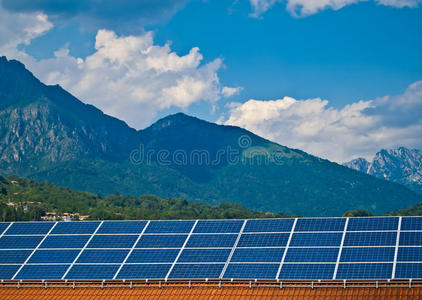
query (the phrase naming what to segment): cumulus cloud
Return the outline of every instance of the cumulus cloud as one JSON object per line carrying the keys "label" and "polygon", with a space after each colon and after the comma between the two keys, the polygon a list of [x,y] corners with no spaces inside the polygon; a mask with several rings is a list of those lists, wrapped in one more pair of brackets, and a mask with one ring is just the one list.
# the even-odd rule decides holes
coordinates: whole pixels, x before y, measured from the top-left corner
{"label": "cumulus cloud", "polygon": [[[277,2],[280,3],[285,2],[287,11],[294,16],[306,16],[314,14],[322,10],[329,9],[338,10],[348,5],[369,0],[285,0],[250,0],[250,3],[253,10],[251,16],[258,17],[260,16],[274,6]],[[399,8],[408,7],[413,8],[418,7],[422,0],[374,0],[377,4]]]}
{"label": "cumulus cloud", "polygon": [[222,91],[222,95],[226,98],[236,95],[238,95],[242,89],[242,87],[223,87]]}
{"label": "cumulus cloud", "polygon": [[302,100],[286,97],[276,100],[265,101],[261,100],[250,100],[244,103],[231,103],[228,119],[222,120],[223,124],[240,126],[252,131],[264,137],[290,147],[301,149],[309,153],[338,162],[344,162],[359,156],[369,158],[382,148],[390,148],[403,145],[422,149],[422,81],[418,81],[409,86],[403,94],[395,96],[386,96],[373,100],[356,102],[339,109],[330,107],[328,101],[318,98]]}

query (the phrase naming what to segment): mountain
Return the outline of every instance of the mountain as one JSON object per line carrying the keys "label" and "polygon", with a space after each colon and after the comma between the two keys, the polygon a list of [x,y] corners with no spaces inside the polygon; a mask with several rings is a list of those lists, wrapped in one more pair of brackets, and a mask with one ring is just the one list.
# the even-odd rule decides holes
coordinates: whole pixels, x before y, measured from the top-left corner
{"label": "mountain", "polygon": [[355,159],[343,165],[348,167],[370,175],[390,181],[402,184],[410,189],[422,194],[422,151],[415,149],[408,149],[404,147],[400,147],[396,149],[386,150],[383,149],[377,153],[371,162],[369,162],[363,158]]}
{"label": "mountain", "polygon": [[165,198],[179,198],[216,205],[225,202],[236,202],[250,209],[308,216],[338,216],[349,210],[362,209],[381,214],[421,202],[422,197],[400,185],[375,178],[295,149],[291,149],[269,141],[239,127],[218,125],[180,113],[163,118],[144,130],[134,130],[118,119],[106,115],[94,107],[83,103],[58,86],[47,86],[34,77],[21,63],[2,57],[0,61],[0,173],[4,175],[16,174],[40,181],[48,180],[59,185],[100,194],[144,195],[152,194]]}

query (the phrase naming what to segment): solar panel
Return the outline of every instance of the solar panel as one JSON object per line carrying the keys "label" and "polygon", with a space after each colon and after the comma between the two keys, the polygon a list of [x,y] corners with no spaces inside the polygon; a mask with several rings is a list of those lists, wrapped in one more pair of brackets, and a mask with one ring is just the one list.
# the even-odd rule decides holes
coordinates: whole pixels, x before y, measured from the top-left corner
{"label": "solar panel", "polygon": [[275,279],[280,264],[241,264],[229,264],[224,274],[223,278],[232,279],[230,278],[237,279]]}
{"label": "solar panel", "polygon": [[339,264],[336,278],[339,279],[382,279],[391,278],[392,273],[393,263],[354,263],[350,264],[344,263]]}
{"label": "solar panel", "polygon": [[140,234],[144,228],[147,222],[145,221],[107,221],[102,223],[102,225],[97,232],[97,234]]}
{"label": "solar panel", "polygon": [[200,220],[195,227],[195,228],[193,232],[196,233],[239,233],[242,226],[244,222],[243,220]]}
{"label": "solar panel", "polygon": [[176,263],[172,271],[169,276],[169,278],[177,279],[210,278],[219,278],[225,264],[184,264]]}
{"label": "solar panel", "polygon": [[[34,222],[0,223],[0,279],[32,280],[37,279],[85,279],[166,279],[202,279],[206,278],[247,279],[272,279],[289,280],[311,280],[348,279],[371,280],[401,278],[422,278],[422,217],[384,217],[362,218],[322,218],[234,220],[164,221],[142,221]],[[398,237],[399,221],[401,233]]]}

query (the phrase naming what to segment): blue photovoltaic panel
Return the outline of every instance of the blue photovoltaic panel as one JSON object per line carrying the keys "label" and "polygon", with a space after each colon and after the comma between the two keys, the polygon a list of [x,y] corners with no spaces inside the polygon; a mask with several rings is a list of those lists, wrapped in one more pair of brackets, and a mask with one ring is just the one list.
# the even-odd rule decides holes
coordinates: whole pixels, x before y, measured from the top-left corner
{"label": "blue photovoltaic panel", "polygon": [[344,246],[395,246],[397,237],[397,232],[347,232],[345,238],[344,242]]}
{"label": "blue photovoltaic panel", "polygon": [[225,263],[229,255],[230,255],[231,249],[184,249],[179,258],[178,261],[179,262],[221,262]]}
{"label": "blue photovoltaic panel", "polygon": [[29,256],[32,252],[32,250],[0,250],[0,264],[9,264],[24,263],[25,261]]}
{"label": "blue photovoltaic panel", "polygon": [[192,247],[192,248],[196,247],[200,248],[207,247],[205,248],[216,247],[232,247],[234,244],[236,240],[238,235],[236,234],[194,234],[196,235],[191,235],[187,243],[186,247]]}
{"label": "blue photovoltaic panel", "polygon": [[124,265],[117,276],[117,279],[161,279],[165,278],[172,264],[131,264],[129,265]]}
{"label": "blue photovoltaic panel", "polygon": [[64,263],[72,263],[78,254],[79,254],[80,250],[36,250],[28,262],[29,263],[59,263],[57,264]]}
{"label": "blue photovoltaic panel", "polygon": [[400,279],[422,279],[422,263],[397,263],[396,268],[395,278]]}
{"label": "blue photovoltaic panel", "polygon": [[101,222],[93,221],[84,221],[82,222],[58,222],[58,223],[54,228],[51,233],[52,234],[92,234],[96,230],[100,223]]}
{"label": "blue photovoltaic panel", "polygon": [[193,232],[196,233],[239,233],[244,222],[243,220],[199,220]]}
{"label": "blue photovoltaic panel", "polygon": [[264,234],[243,234],[239,240],[237,247],[282,247],[286,245],[289,237],[289,233],[268,233]]}
{"label": "blue photovoltaic panel", "polygon": [[398,261],[407,261],[414,262],[421,261],[422,263],[422,247],[399,247],[398,251],[397,260]]}
{"label": "blue photovoltaic panel", "polygon": [[344,263],[340,263],[338,269],[336,279],[387,279],[391,278],[392,274],[393,263],[356,263],[350,264]]}
{"label": "blue photovoltaic panel", "polygon": [[145,233],[189,233],[191,230],[195,222],[193,221],[151,221],[146,230]]}
{"label": "blue photovoltaic panel", "polygon": [[243,232],[290,232],[294,222],[294,219],[256,219],[254,220],[248,220],[244,229]]}
{"label": "blue photovoltaic panel", "polygon": [[183,245],[187,237],[187,235],[143,235],[138,242],[135,247],[136,248],[181,248]]}
{"label": "blue photovoltaic panel", "polygon": [[401,232],[400,235],[399,245],[404,246],[421,246],[422,244],[422,232]]}
{"label": "blue photovoltaic panel", "polygon": [[279,264],[229,264],[224,274],[223,278],[230,279],[275,279],[279,268]]}
{"label": "blue photovoltaic panel", "polygon": [[302,219],[298,219],[296,224],[295,229],[296,232],[307,231],[344,231],[345,223],[345,219],[343,218],[319,219],[317,218],[313,219],[309,218],[306,218]]}
{"label": "blue photovoltaic panel", "polygon": [[104,250],[106,249],[95,250],[85,249],[81,254],[76,262],[77,263],[122,263],[126,257],[129,251],[130,250],[109,250],[111,249]]}
{"label": "blue photovoltaic panel", "polygon": [[91,237],[87,235],[63,235],[51,236],[51,235],[46,237],[46,238],[40,246],[40,248],[83,248],[89,239]]}
{"label": "blue photovoltaic panel", "polygon": [[224,264],[181,264],[177,263],[170,274],[169,278],[179,279],[188,278],[210,278],[215,279],[219,277],[224,266]]}
{"label": "blue photovoltaic panel", "polygon": [[7,223],[7,222],[5,223],[0,223],[0,235],[2,234],[9,225],[11,223]]}
{"label": "blue photovoltaic panel", "polygon": [[294,233],[291,240],[290,245],[291,247],[295,247],[313,246],[317,247],[318,246],[340,246],[342,238],[343,233]]}
{"label": "blue photovoltaic panel", "polygon": [[80,265],[74,264],[66,276],[66,279],[112,279],[118,270],[120,265],[118,264],[101,265],[101,264],[84,265]]}
{"label": "blue photovoltaic panel", "polygon": [[20,265],[0,265],[0,280],[10,280],[18,270],[20,267]]}
{"label": "blue photovoltaic panel", "polygon": [[37,247],[41,240],[42,240],[43,236],[3,236],[0,240],[0,249],[33,249]]}
{"label": "blue photovoltaic panel", "polygon": [[348,248],[344,246],[342,250],[340,262],[385,262],[394,261],[395,247],[365,247],[361,248],[357,247]]}
{"label": "blue photovoltaic panel", "polygon": [[284,263],[282,267],[279,275],[279,279],[298,279],[305,280],[320,279],[324,280],[325,279],[332,279],[335,267],[335,264],[288,264]]}
{"label": "blue photovoltaic panel", "polygon": [[137,235],[94,235],[87,247],[88,248],[132,248],[138,237]]}
{"label": "blue photovoltaic panel", "polygon": [[231,258],[230,262],[281,262],[284,252],[284,248],[237,248],[234,252]]}
{"label": "blue photovoltaic panel", "polygon": [[70,265],[25,265],[19,272],[14,279],[27,279],[25,280],[34,279],[61,279],[64,274]]}
{"label": "blue photovoltaic panel", "polygon": [[382,230],[380,231],[389,230],[398,230],[398,223],[399,217],[379,217],[371,218],[365,217],[367,218],[349,218],[348,226],[347,231],[375,231]]}
{"label": "blue photovoltaic panel", "polygon": [[404,230],[422,230],[422,217],[402,217],[401,228],[402,232]]}
{"label": "blue photovoltaic panel", "polygon": [[21,222],[23,223],[18,222],[20,223],[13,223],[11,227],[6,231],[5,235],[43,235],[48,233],[51,228],[54,224],[53,222]]}
{"label": "blue photovoltaic panel", "polygon": [[145,221],[105,221],[101,226],[97,232],[99,234],[140,234],[145,226],[147,222]]}
{"label": "blue photovoltaic panel", "polygon": [[336,262],[337,260],[339,248],[289,248],[285,258],[285,262]]}
{"label": "blue photovoltaic panel", "polygon": [[126,263],[173,263],[178,254],[181,249],[134,249],[128,259]]}

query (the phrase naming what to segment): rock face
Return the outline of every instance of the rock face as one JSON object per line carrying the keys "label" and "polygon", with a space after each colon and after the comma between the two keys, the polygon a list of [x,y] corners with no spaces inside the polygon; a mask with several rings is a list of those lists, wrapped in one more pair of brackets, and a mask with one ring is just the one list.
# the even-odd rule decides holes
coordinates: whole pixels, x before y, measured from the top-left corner
{"label": "rock face", "polygon": [[400,185],[372,177],[295,149],[291,149],[264,139],[239,127],[217,125],[180,113],[163,118],[144,130],[135,130],[122,121],[107,115],[91,105],[86,105],[58,86],[47,86],[34,77],[21,63],[1,57],[0,65],[0,175],[14,174],[31,178],[39,181],[46,180],[75,189],[103,194],[118,193],[129,195],[153,194],[163,197],[180,197],[188,200],[216,204],[224,202],[235,202],[253,209],[309,216],[338,216],[349,210],[363,209],[382,214],[421,202],[422,197]]}
{"label": "rock face", "polygon": [[415,149],[409,149],[404,147],[400,147],[396,149],[386,150],[383,149],[376,154],[371,162],[369,162],[363,158],[356,159],[344,164],[345,166],[376,177],[402,184],[415,191],[422,194],[422,151]]}

